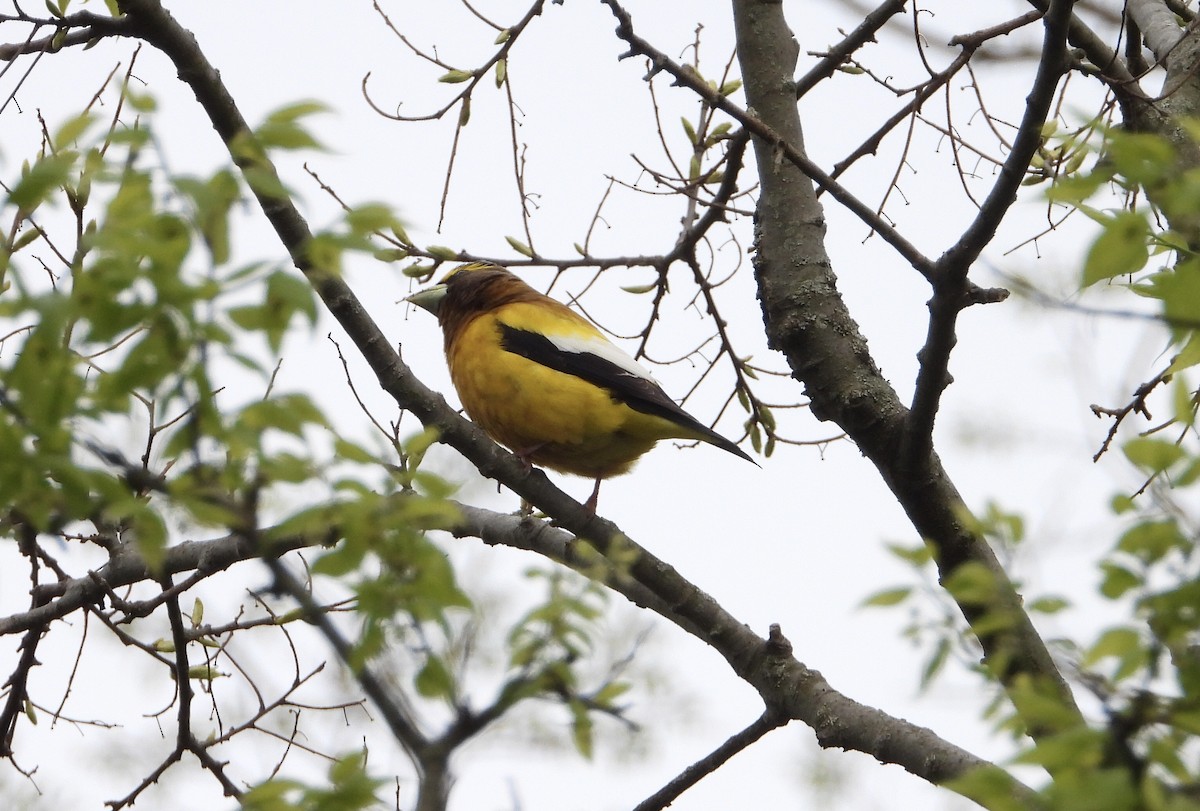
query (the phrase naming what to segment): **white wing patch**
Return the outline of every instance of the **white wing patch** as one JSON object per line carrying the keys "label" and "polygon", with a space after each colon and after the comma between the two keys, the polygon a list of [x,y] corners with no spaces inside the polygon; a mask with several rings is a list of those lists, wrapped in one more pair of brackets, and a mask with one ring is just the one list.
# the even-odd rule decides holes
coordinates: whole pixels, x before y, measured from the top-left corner
{"label": "white wing patch", "polygon": [[564,352],[580,355],[589,354],[596,356],[617,366],[632,375],[659,385],[650,372],[627,353],[601,336],[578,335],[549,335],[545,336],[555,347]]}

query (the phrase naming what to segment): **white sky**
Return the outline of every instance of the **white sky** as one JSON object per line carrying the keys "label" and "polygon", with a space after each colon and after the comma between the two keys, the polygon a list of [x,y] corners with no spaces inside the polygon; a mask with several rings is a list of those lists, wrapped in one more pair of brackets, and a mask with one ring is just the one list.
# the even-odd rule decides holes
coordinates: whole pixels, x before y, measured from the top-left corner
{"label": "white sky", "polygon": [[[851,697],[914,721],[985,757],[1009,751],[977,717],[987,699],[974,679],[955,667],[924,696],[917,695],[918,672],[928,652],[899,637],[906,611],[857,611],[864,596],[912,578],[885,550],[884,542],[915,543],[914,533],[869,464],[844,441],[826,449],[782,447],[760,470],[708,447],[678,450],[665,443],[628,476],[605,483],[599,510],[761,634],[778,621],[799,657]],[[431,111],[453,91],[387,32],[365,0],[336,4],[302,1],[215,2],[169,5],[215,63],[250,122],[299,99],[319,98],[334,110],[310,122],[330,153],[279,158],[315,229],[334,221],[334,206],[300,169],[303,159],[349,203],[381,200],[398,208],[416,242],[511,256],[504,236],[524,238],[516,213],[504,96],[484,83],[462,141],[443,230],[435,231],[453,121],[397,125],[369,110],[359,90],[365,73],[375,102],[413,114]],[[1013,567],[1032,597],[1049,591],[1087,598],[1097,578],[1091,561],[1106,549],[1113,530],[1102,505],[1129,476],[1115,457],[1097,466],[1090,459],[1107,429],[1086,410],[1089,403],[1122,404],[1163,346],[1129,324],[1013,303],[965,311],[937,436],[945,464],[971,506],[992,501],[1026,516],[1031,538]],[[611,176],[636,181],[631,152],[662,167],[640,60],[615,61],[623,51],[608,10],[593,0],[572,0],[547,9],[518,46],[508,71],[521,112],[520,140],[528,146],[527,188],[538,195],[533,238],[545,256],[571,256]],[[646,751],[615,734],[590,764],[540,748],[530,753],[516,729],[478,743],[458,763],[457,809],[618,809],[630,807],[760,714],[758,698],[704,645],[616,599],[614,633],[654,626],[649,645],[660,683],[651,699],[641,692],[632,714],[653,731]],[[166,689],[125,672],[131,653],[99,643],[90,648],[71,705],[79,715],[123,722],[126,731],[21,729],[17,740],[38,748],[20,759],[47,792],[32,808],[92,808],[127,791],[170,745],[141,714],[166,705]],[[859,754],[815,753],[810,731],[795,724],[776,732],[671,806],[684,811],[724,808],[959,808],[966,804]],[[906,398],[925,331],[926,284],[860,222],[830,206],[828,247],[847,300],[885,374]],[[106,43],[44,59],[0,119],[0,175],[9,180],[36,145],[38,109],[53,126],[90,99],[103,75],[132,52],[129,42]],[[887,212],[919,247],[937,256],[971,217],[945,142],[921,129]],[[825,166],[835,162],[901,104],[861,76],[841,76],[802,103],[810,152]],[[1045,214],[1036,189],[1017,209],[974,277],[979,284],[1001,284],[988,268],[1027,275],[1051,290],[1068,289],[1081,261],[1086,230],[1075,226],[1006,257],[1004,251],[1041,229]],[[411,289],[396,267],[361,259],[350,265],[349,281],[425,382],[449,390],[436,324],[396,303]],[[155,123],[171,172],[207,172],[223,158],[220,144],[164,60],[145,47],[136,73],[161,102]],[[718,76],[733,46],[727,2],[628,2],[638,33],[675,57],[683,54],[700,22],[705,75]],[[393,0],[382,7],[416,44],[467,70],[484,59],[494,36],[451,2],[416,4]],[[286,347],[280,385],[313,392],[348,436],[368,435],[344,385],[325,319],[313,332],[298,332]],[[591,246],[597,255],[666,251],[672,246],[681,205],[615,193]],[[510,604],[529,556],[459,540],[450,551],[473,592]],[[741,351],[779,368],[765,346],[748,266],[722,294]],[[856,22],[831,2],[786,4],[803,51],[819,50]],[[1025,10],[1021,3],[988,4],[988,20],[952,1],[929,3],[933,42]],[[636,332],[649,302],[614,286],[585,300],[589,313],[618,332]],[[981,69],[990,111],[1015,122],[1025,93],[1023,68]],[[872,66],[907,87],[920,78],[909,40],[892,34],[868,52]],[[873,204],[895,170],[897,135],[847,176],[849,185]],[[143,807],[212,808],[216,784],[202,777],[170,783],[172,795],[148,795]],[[398,756],[359,714],[350,727],[326,721],[331,748],[351,749],[368,734],[376,765]],[[51,704],[76,644],[56,628],[57,651],[36,673],[35,693]],[[1088,636],[1109,610],[1090,603],[1044,624],[1048,635]],[[243,260],[284,255],[262,224],[251,216],[236,235]],[[679,115],[695,113],[687,94],[657,83],[669,141],[682,147]],[[951,84],[958,125],[973,139],[985,131],[961,77]],[[479,482],[465,484],[463,499],[500,510],[515,509],[517,497]],[[662,357],[702,323],[676,305],[672,333],[660,330]],[[229,586],[206,590],[209,620],[234,609],[243,595]],[[806,784],[815,770],[844,776],[842,789],[814,799]],[[806,416],[785,421],[789,435],[812,440],[835,432]],[[360,363],[355,381],[382,418],[394,415]],[[23,583],[0,578],[0,603],[8,614],[24,605]],[[687,391],[690,368],[655,367],[669,393]],[[715,384],[687,404],[703,420],[720,406]],[[496,1],[479,6],[499,20],[515,21],[522,4]],[[282,654],[272,648],[245,653],[265,674]],[[256,750],[230,750],[271,764],[279,749],[260,740]],[[431,457],[454,477],[467,473],[448,449]],[[29,797],[28,784],[9,769],[0,780],[16,796]],[[233,579],[253,588],[266,583],[261,571],[248,564]],[[1096,89],[1076,80],[1080,110],[1096,105]],[[617,271],[619,284],[643,283],[648,270]],[[799,386],[776,386],[770,399],[800,398]],[[583,499],[591,485],[563,478],[566,490]],[[0,652],[0,671],[10,671],[15,640]],[[565,279],[557,294],[579,291],[583,274]],[[299,762],[307,779],[325,768],[315,761]],[[735,227],[743,249],[749,244],[749,223]],[[938,96],[925,109],[933,117],[945,114]],[[736,436],[739,421],[733,416],[718,427]],[[542,713],[542,724],[563,722],[566,714]],[[6,24],[0,40],[25,36]],[[971,185],[982,196],[990,174]],[[815,61],[802,53],[799,73]]]}

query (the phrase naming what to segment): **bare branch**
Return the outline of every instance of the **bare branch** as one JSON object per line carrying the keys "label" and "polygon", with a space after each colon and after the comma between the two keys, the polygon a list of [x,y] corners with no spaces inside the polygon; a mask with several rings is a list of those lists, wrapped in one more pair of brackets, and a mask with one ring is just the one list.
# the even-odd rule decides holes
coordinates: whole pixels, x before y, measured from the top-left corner
{"label": "bare branch", "polygon": [[802,77],[796,81],[796,98],[802,97],[820,82],[830,76],[844,63],[847,58],[866,43],[873,41],[876,33],[881,29],[897,14],[903,11],[908,0],[885,0],[880,6],[864,16],[862,22],[839,43],[828,50],[817,63]]}
{"label": "bare branch", "polygon": [[927,279],[932,272],[934,263],[869,206],[865,204],[818,166],[790,141],[775,131],[760,117],[740,108],[707,84],[695,71],[672,60],[634,32],[630,15],[616,0],[602,0],[618,20],[617,35],[631,47],[622,58],[639,54],[650,59],[653,73],[665,71],[673,77],[678,85],[688,88],[717,108],[728,114],[740,123],[755,137],[761,140],[781,159],[786,159],[858,217],[877,233]]}
{"label": "bare branch", "polygon": [[1011,148],[988,195],[981,205],[975,218],[956,243],[939,258],[933,280],[934,294],[929,304],[930,316],[926,342],[919,354],[920,366],[911,408],[906,420],[905,440],[902,452],[908,465],[927,456],[932,448],[932,433],[942,394],[950,382],[949,358],[956,341],[955,331],[958,312],[972,304],[1007,298],[1007,292],[995,292],[987,299],[974,294],[967,280],[969,269],[993,238],[1002,220],[1016,200],[1017,192],[1033,157],[1043,142],[1041,131],[1054,99],[1057,86],[1066,68],[1066,41],[1072,6],[1071,0],[1053,0],[1043,19],[1044,28],[1043,51],[1032,89],[1027,98],[1025,111]]}
{"label": "bare branch", "polygon": [[[144,559],[131,550],[123,550],[99,570],[67,581],[37,586],[33,592],[38,604],[27,611],[0,618],[0,636],[27,631],[38,628],[102,599],[111,590],[153,579],[155,575]],[[167,549],[161,571],[171,574],[194,571],[212,575],[238,562],[258,557],[262,551],[238,535],[230,535],[220,538],[201,541],[186,541]],[[330,538],[291,536],[272,540],[271,550],[279,553],[327,542]]]}
{"label": "bare branch", "polygon": [[781,726],[781,719],[776,718],[768,711],[749,726],[731,737],[711,753],[688,767],[680,774],[661,789],[636,806],[633,811],[659,811],[669,806],[685,791],[697,783],[704,777],[713,773],[732,758],[769,732]]}

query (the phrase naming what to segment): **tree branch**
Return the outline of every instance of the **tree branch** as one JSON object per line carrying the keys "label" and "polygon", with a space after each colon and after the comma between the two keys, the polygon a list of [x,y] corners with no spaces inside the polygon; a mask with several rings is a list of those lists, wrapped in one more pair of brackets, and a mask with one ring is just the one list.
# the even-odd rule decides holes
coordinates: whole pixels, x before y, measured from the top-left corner
{"label": "tree branch", "polygon": [[[761,185],[755,265],[770,347],[783,351],[797,378],[804,382],[814,416],[838,423],[873,463],[920,535],[936,547],[936,559],[943,582],[968,563],[984,568],[995,585],[985,602],[959,601],[959,608],[970,623],[998,680],[1012,692],[1027,678],[1060,701],[1069,725],[1084,723],[1067,684],[1022,606],[1019,594],[984,539],[973,532],[965,519],[970,513],[932,448],[919,460],[903,459],[900,449],[907,413],[894,391],[880,373],[842,299],[824,247],[824,217],[812,185],[797,162],[779,162],[777,142],[759,139],[755,143]],[[748,104],[793,152],[803,152],[803,134],[791,84],[797,52],[780,4],[758,0],[734,0],[735,27]],[[1035,738],[1050,734],[1061,728],[1031,718],[1029,728]]]}
{"label": "tree branch", "polygon": [[[35,587],[34,594],[39,603],[28,611],[0,618],[0,636],[38,629],[83,607],[98,602],[114,589],[153,579],[155,574],[143,558],[130,549],[112,557],[109,562],[98,570],[69,580]],[[167,549],[160,573],[173,574],[192,571],[215,574],[238,562],[258,557],[262,550],[239,535],[233,534],[221,538],[199,541],[186,541]],[[329,541],[329,537],[316,539],[302,535],[272,539],[271,549],[278,554]]]}
{"label": "tree branch", "polygon": [[380,712],[397,742],[403,747],[422,777],[426,776],[424,753],[430,742],[420,730],[416,720],[396,697],[394,690],[376,675],[368,664],[356,664],[352,647],[309,591],[277,556],[268,555],[261,558],[274,578],[274,590],[295,600],[305,613],[307,620],[317,628]]}
{"label": "tree branch", "polygon": [[897,14],[903,11],[908,0],[885,0],[881,5],[866,15],[860,24],[835,46],[829,49],[816,64],[802,77],[796,81],[796,97],[801,98],[820,82],[830,77],[837,68],[841,66],[847,58],[866,43],[874,40],[875,34],[881,29]]}
{"label": "tree branch", "polygon": [[[911,407],[906,420],[903,454],[905,463],[914,464],[928,455],[932,446],[932,433],[942,394],[952,380],[949,370],[949,358],[956,341],[957,315],[966,307],[979,302],[973,295],[967,277],[971,266],[994,237],[1001,222],[1015,201],[1025,173],[1043,141],[1042,130],[1066,66],[1066,38],[1073,5],[1071,0],[1053,0],[1043,19],[1044,32],[1042,52],[1037,71],[1015,139],[996,180],[974,219],[955,244],[938,259],[934,277],[934,293],[929,305],[930,315],[926,342],[918,355],[920,363]],[[990,301],[1002,300],[1008,296],[1006,291],[1002,296],[993,296]]]}
{"label": "tree branch", "polygon": [[[633,559],[633,565],[621,567],[592,555],[578,538],[543,521],[460,505],[461,521],[447,530],[457,537],[477,537],[485,542],[531,551],[603,582],[638,606],[649,608],[717,650],[742,677],[758,690],[773,724],[781,725],[783,719],[799,720],[813,729],[821,746],[863,752],[883,763],[898,764],[914,775],[937,784],[982,769],[1010,785],[1011,795],[1025,808],[1040,808],[1036,793],[999,768],[942,739],[933,732],[857,702],[834,689],[823,676],[797,660],[778,626],[772,626],[768,639],[762,639],[725,610],[713,598],[680,576],[672,567],[642,551],[636,559],[617,552],[617,559]],[[643,567],[643,555],[654,564],[647,570]]]}
{"label": "tree branch", "polygon": [[54,27],[55,33],[39,39],[31,39],[18,43],[0,44],[0,61],[11,61],[22,55],[46,52],[57,52],[63,48],[88,44],[105,37],[124,35],[128,33],[124,20],[85,12],[80,12],[60,18],[39,19],[20,15],[0,15],[0,21],[26,22],[37,27]]}
{"label": "tree branch", "polygon": [[785,159],[858,217],[890,245],[923,276],[930,278],[934,263],[878,214],[818,166],[791,142],[780,134],[762,117],[761,111],[750,104],[755,113],[740,108],[712,87],[695,71],[672,60],[634,32],[630,14],[615,0],[601,0],[618,19],[617,36],[631,47],[621,58],[642,54],[652,62],[651,74],[664,71],[674,78],[676,84],[691,90],[710,104],[734,118],[754,136],[773,150],[773,160]]}
{"label": "tree branch", "polygon": [[758,718],[754,723],[732,736],[711,753],[692,764],[661,789],[636,806],[633,811],[659,811],[668,807],[680,796],[704,777],[713,773],[737,754],[745,749],[769,732],[781,726],[781,719],[776,718],[768,711]]}
{"label": "tree branch", "polygon": [[1127,0],[1126,11],[1139,30],[1146,45],[1154,55],[1157,61],[1165,66],[1170,60],[1173,51],[1183,38],[1184,34],[1177,21],[1174,13],[1160,0]]}

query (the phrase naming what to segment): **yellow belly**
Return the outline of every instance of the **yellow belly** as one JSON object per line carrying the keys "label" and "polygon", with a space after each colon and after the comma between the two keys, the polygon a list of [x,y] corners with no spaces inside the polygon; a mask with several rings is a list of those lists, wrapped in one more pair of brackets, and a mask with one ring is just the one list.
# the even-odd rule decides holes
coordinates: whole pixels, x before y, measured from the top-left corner
{"label": "yellow belly", "polygon": [[469,416],[493,438],[533,462],[565,473],[602,478],[624,473],[660,439],[679,435],[679,428],[667,420],[639,412],[615,400],[605,390],[572,375],[559,372],[502,349],[497,337],[481,335],[480,330],[497,330],[494,320],[479,319],[466,326],[448,359],[452,381]]}

